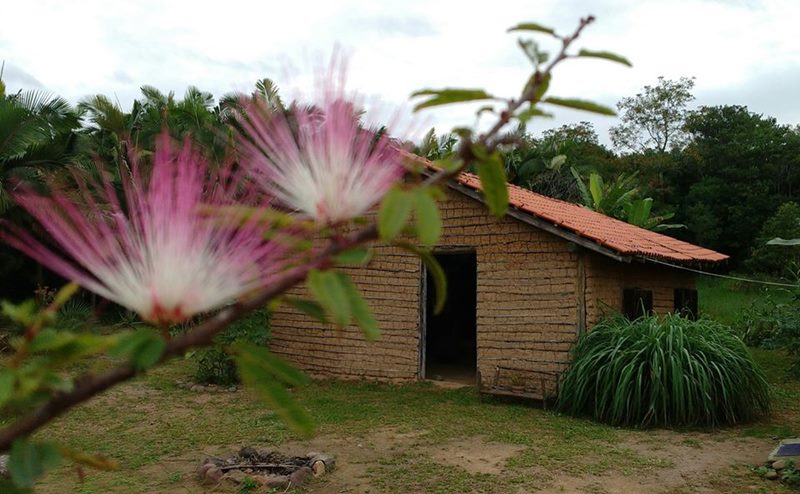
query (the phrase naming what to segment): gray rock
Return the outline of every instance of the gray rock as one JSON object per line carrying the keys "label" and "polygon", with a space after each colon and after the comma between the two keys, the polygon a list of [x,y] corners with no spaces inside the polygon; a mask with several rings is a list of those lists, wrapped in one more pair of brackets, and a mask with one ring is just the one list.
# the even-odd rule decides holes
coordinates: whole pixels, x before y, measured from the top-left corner
{"label": "gray rock", "polygon": [[290,477],[285,475],[272,475],[268,476],[263,476],[259,479],[261,484],[268,489],[284,489],[288,487],[291,481]]}
{"label": "gray rock", "polygon": [[218,467],[224,466],[227,463],[223,459],[215,457],[207,457],[204,461],[203,463],[210,463]]}
{"label": "gray rock", "polygon": [[775,480],[777,479],[779,475],[778,474],[775,470],[770,470],[765,474],[765,478],[771,480]]}
{"label": "gray rock", "polygon": [[0,456],[0,477],[7,478],[9,477],[8,465],[9,455],[5,454],[1,455]]}
{"label": "gray rock", "polygon": [[200,480],[204,480],[206,476],[207,471],[211,468],[215,468],[217,466],[210,462],[205,462],[199,466],[197,470],[198,477]]}
{"label": "gray rock", "polygon": [[223,479],[235,485],[240,484],[249,476],[241,470],[235,469],[230,471],[224,475]]}
{"label": "gray rock", "polygon": [[302,485],[306,483],[313,475],[313,470],[308,467],[302,467],[290,474],[290,485],[293,487],[297,487]]}
{"label": "gray rock", "polygon": [[209,484],[218,484],[222,479],[225,473],[219,468],[214,466],[206,470],[205,477],[204,481]]}
{"label": "gray rock", "polygon": [[316,460],[318,461],[313,462],[312,467],[314,477],[319,477],[325,474],[326,470],[326,463],[320,460]]}
{"label": "gray rock", "polygon": [[[327,454],[317,453],[311,459],[310,463],[313,465],[315,462],[320,461],[324,463],[327,470],[332,470],[335,466],[335,457]],[[358,446],[361,447],[361,445]]]}
{"label": "gray rock", "polygon": [[198,392],[202,391],[203,387],[199,385],[193,385],[188,389],[193,392]]}
{"label": "gray rock", "polygon": [[788,461],[780,459],[782,460],[777,460],[772,463],[772,468],[777,471],[785,469],[788,465]]}
{"label": "gray rock", "polygon": [[239,450],[238,454],[241,458],[250,459],[254,458],[258,456],[258,453],[254,448],[250,447],[244,447]]}

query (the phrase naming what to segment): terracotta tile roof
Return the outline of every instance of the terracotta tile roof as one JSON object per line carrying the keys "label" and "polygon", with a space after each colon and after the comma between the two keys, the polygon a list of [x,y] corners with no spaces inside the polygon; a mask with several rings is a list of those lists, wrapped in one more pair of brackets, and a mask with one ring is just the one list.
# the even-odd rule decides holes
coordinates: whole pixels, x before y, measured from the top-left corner
{"label": "terracotta tile roof", "polygon": [[[638,256],[682,263],[716,263],[726,260],[730,256],[658,233],[644,229],[591,210],[582,206],[541,195],[521,187],[508,184],[510,205],[520,210],[593,241],[622,255]],[[463,173],[455,180],[460,184],[477,191],[481,190],[480,181],[476,175],[469,173]]]}

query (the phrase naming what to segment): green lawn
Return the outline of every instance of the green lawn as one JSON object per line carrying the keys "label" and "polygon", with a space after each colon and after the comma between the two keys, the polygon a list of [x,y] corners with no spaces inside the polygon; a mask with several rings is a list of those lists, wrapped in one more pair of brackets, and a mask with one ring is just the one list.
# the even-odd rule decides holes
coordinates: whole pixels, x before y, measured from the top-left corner
{"label": "green lawn", "polygon": [[49,475],[38,488],[45,493],[205,492],[192,473],[205,454],[229,455],[242,446],[275,447],[296,455],[319,449],[339,457],[340,466],[331,475],[312,482],[307,491],[324,493],[351,492],[487,493],[534,492],[626,492],[641,489],[651,492],[693,492],[699,488],[720,492],[786,492],[781,486],[760,479],[746,467],[763,459],[775,442],[772,438],[800,435],[800,382],[784,380],[785,357],[777,352],[755,351],[775,388],[775,409],[771,417],[746,426],[714,431],[686,430],[678,431],[621,429],[559,415],[524,402],[482,398],[471,388],[441,389],[428,382],[400,385],[357,382],[317,381],[293,394],[312,413],[317,425],[316,437],[306,442],[292,435],[273,414],[247,392],[199,394],[177,388],[174,380],[188,376],[191,362],[176,361],[137,381],[121,386],[56,422],[41,435],[75,448],[107,455],[119,461],[122,469],[112,472],[90,472],[82,484],[74,470],[65,466]]}
{"label": "green lawn", "polygon": [[[755,423],[718,430],[641,430],[616,428],[543,410],[530,402],[481,397],[471,388],[443,389],[427,382],[399,385],[358,382],[317,381],[292,393],[314,418],[318,429],[312,439],[299,439],[246,390],[235,393],[196,393],[178,388],[175,382],[192,374],[192,361],[177,360],[135,381],[116,388],[50,425],[40,436],[76,449],[106,455],[118,461],[121,469],[111,472],[88,471],[82,483],[74,467],[62,467],[48,475],[37,488],[43,493],[153,493],[236,492],[236,488],[199,485],[193,472],[204,455],[229,455],[246,445],[303,455],[312,450],[334,454],[339,464],[332,474],[315,481],[305,490],[318,493],[398,493],[659,492],[791,492],[779,484],[760,479],[749,467],[762,461],[780,438],[800,436],[800,382],[786,378],[787,356],[777,351],[753,350],[753,355],[765,371],[773,388],[773,412]],[[726,322],[735,322],[754,298],[769,295],[783,302],[789,297],[783,290],[754,288],[727,281],[700,279],[698,284],[701,312]],[[101,367],[109,363],[101,360],[92,365]]]}
{"label": "green lawn", "polygon": [[735,325],[745,310],[757,299],[771,298],[775,303],[784,303],[791,300],[792,294],[784,288],[732,280],[699,276],[697,280],[699,306],[700,314],[708,316],[728,325]]}

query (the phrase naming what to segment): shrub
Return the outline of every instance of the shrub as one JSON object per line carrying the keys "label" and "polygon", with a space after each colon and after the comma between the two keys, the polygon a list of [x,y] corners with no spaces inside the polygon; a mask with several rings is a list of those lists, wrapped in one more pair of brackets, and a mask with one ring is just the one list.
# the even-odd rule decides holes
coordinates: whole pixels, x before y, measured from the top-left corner
{"label": "shrub", "polygon": [[570,414],[588,414],[598,420],[616,425],[650,426],[695,425],[713,426],[743,422],[769,410],[769,391],[764,376],[750,356],[743,342],[726,327],[707,319],[694,321],[675,315],[644,317],[631,322],[621,316],[603,321],[579,340],[573,352],[573,360],[561,384],[558,405],[559,409]]}
{"label": "shrub", "polygon": [[770,297],[754,301],[744,312],[742,318],[736,326],[737,333],[741,335],[746,345],[770,349],[782,348],[794,359],[789,372],[800,379],[800,293],[793,293],[793,297],[787,302],[776,302]]}
{"label": "shrub", "polygon": [[63,330],[72,331],[82,330],[93,326],[94,318],[93,310],[91,304],[87,301],[81,298],[76,297],[67,301],[58,311],[58,327]]}
{"label": "shrub", "polygon": [[780,206],[775,214],[766,221],[755,243],[756,247],[754,248],[750,258],[746,262],[747,268],[754,272],[763,273],[778,276],[793,276],[793,270],[800,268],[800,246],[784,246],[768,245],[767,242],[777,237],[790,239],[800,237],[800,205],[794,202],[786,202]]}
{"label": "shrub", "polygon": [[254,312],[247,317],[237,321],[220,333],[215,340],[216,345],[199,351],[193,355],[198,364],[193,378],[198,382],[225,385],[238,383],[238,377],[235,362],[225,351],[223,347],[237,341],[243,341],[260,345],[266,344],[269,336],[269,317],[266,310],[260,310]]}

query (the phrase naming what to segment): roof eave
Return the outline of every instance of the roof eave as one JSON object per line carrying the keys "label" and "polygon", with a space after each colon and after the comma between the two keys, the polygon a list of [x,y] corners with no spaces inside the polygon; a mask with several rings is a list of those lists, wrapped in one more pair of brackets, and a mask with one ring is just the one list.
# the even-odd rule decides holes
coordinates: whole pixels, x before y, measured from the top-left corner
{"label": "roof eave", "polygon": [[[629,263],[633,260],[634,256],[621,254],[602,245],[592,240],[560,227],[552,223],[542,219],[530,213],[509,205],[508,215],[522,222],[548,232],[587,249],[591,250],[620,262]],[[453,181],[449,181],[446,186],[478,201],[484,203],[483,197],[478,191]]]}

